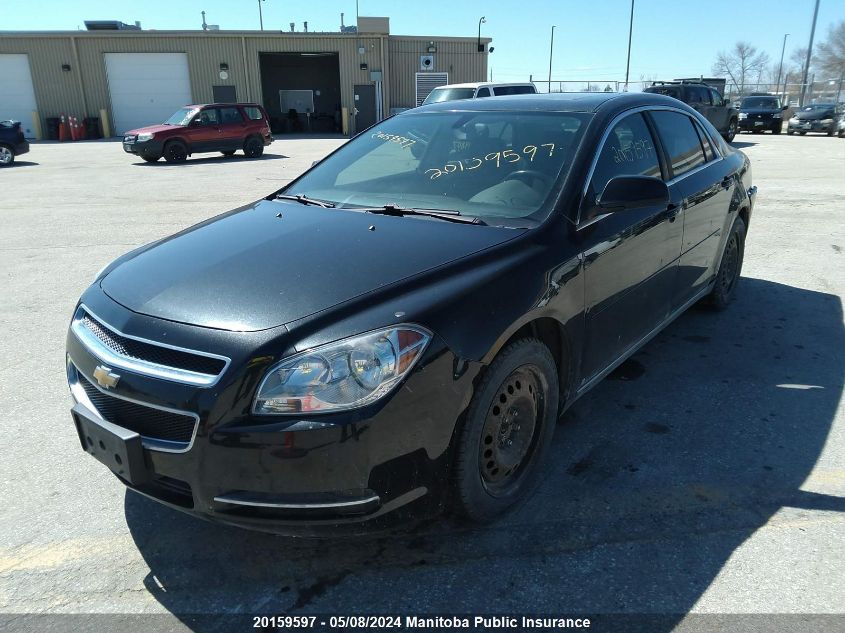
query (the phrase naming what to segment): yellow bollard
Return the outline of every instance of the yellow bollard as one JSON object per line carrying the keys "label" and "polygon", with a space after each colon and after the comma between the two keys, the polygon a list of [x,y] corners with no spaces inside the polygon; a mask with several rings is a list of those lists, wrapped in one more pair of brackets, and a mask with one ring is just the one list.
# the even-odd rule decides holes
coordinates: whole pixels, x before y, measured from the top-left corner
{"label": "yellow bollard", "polygon": [[38,111],[32,111],[31,114],[33,127],[32,127],[34,135],[36,140],[42,140],[43,136],[42,132],[41,121]]}
{"label": "yellow bollard", "polygon": [[104,138],[108,138],[112,136],[110,124],[107,111],[104,109],[100,109],[99,114],[102,132]]}

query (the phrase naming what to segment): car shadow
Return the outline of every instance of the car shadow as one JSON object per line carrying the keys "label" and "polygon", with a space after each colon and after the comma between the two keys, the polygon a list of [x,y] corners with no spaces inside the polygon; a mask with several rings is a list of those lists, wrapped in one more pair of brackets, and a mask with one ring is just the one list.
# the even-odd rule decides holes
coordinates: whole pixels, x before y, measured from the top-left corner
{"label": "car shadow", "polygon": [[249,158],[241,154],[236,154],[233,156],[213,155],[200,158],[194,158],[190,157],[185,161],[181,163],[168,163],[164,159],[151,163],[142,160],[131,164],[134,166],[147,167],[152,167],[152,168],[165,166],[176,167],[181,167],[193,165],[222,165],[243,162],[261,161],[268,160],[288,159],[290,157],[282,154],[263,153],[261,157]]}
{"label": "car shadow", "polygon": [[4,169],[20,167],[37,166],[41,163],[30,161],[15,160],[11,165],[7,165]]}
{"label": "car shadow", "polygon": [[739,141],[735,140],[729,144],[733,148],[740,149],[757,145],[759,143],[750,141]]}
{"label": "car shadow", "polygon": [[560,421],[539,491],[521,507],[490,526],[470,526],[442,517],[408,532],[369,538],[314,541],[260,534],[199,521],[127,490],[124,515],[132,536],[150,570],[143,584],[161,605],[193,630],[227,630],[224,619],[199,624],[189,613],[403,613],[628,613],[665,614],[647,625],[648,631],[671,631],[708,588],[735,550],[776,515],[793,509],[845,511],[845,499],[812,491],[820,485],[808,479],[825,445],[843,390],[845,336],[842,305],[837,296],[753,278],[742,278],[738,299],[723,313],[694,307],[577,403]]}

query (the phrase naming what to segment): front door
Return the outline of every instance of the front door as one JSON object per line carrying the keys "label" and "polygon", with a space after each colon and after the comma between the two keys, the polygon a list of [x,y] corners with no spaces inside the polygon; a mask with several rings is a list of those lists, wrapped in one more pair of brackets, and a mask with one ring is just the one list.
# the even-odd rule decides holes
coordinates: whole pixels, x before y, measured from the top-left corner
{"label": "front door", "polygon": [[586,332],[583,369],[584,382],[599,374],[661,323],[669,314],[682,238],[682,222],[676,220],[675,209],[662,205],[641,209],[631,209],[607,215],[594,203],[606,184],[614,176],[631,175],[662,176],[656,143],[642,113],[628,115],[615,124],[601,149],[582,207],[579,221],[585,276]]}
{"label": "front door", "polygon": [[354,85],[355,131],[356,134],[376,123],[376,93],[374,84]]}
{"label": "front door", "polygon": [[206,108],[197,113],[185,131],[185,135],[189,143],[191,152],[197,152],[212,151],[217,149],[221,134],[219,115],[217,108]]}

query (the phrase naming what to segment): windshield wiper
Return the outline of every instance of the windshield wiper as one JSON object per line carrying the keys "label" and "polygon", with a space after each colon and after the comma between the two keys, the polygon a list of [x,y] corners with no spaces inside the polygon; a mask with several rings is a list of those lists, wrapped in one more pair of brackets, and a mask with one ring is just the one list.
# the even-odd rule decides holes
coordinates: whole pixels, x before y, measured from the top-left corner
{"label": "windshield wiper", "polygon": [[334,208],[336,204],[308,197],[300,194],[296,195],[278,194],[275,199],[293,200],[300,203],[300,204],[317,206],[325,208]]}
{"label": "windshield wiper", "polygon": [[481,225],[487,225],[484,221],[477,217],[467,217],[463,216],[457,211],[451,210],[412,208],[407,208],[392,204],[388,204],[381,207],[363,208],[351,208],[358,211],[375,214],[386,215],[397,217],[412,216],[423,216],[430,217],[452,222]]}

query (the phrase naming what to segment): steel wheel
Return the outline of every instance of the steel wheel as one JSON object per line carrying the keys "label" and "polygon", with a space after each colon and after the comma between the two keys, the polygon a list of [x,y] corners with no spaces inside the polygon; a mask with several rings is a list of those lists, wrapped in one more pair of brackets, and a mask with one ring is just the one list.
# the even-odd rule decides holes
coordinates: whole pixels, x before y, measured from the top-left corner
{"label": "steel wheel", "polygon": [[479,467],[482,480],[489,493],[495,496],[507,493],[518,481],[523,470],[522,466],[529,461],[536,444],[536,428],[544,413],[546,385],[542,382],[537,367],[526,365],[515,369],[499,387],[498,394],[488,409],[479,447]]}
{"label": "steel wheel", "polygon": [[733,232],[725,249],[724,256],[717,283],[721,285],[721,290],[724,295],[728,296],[732,291],[738,276],[739,252],[739,245],[737,233]]}
{"label": "steel wheel", "polygon": [[14,158],[14,154],[11,149],[5,146],[0,146],[0,165],[6,166],[12,164]]}

